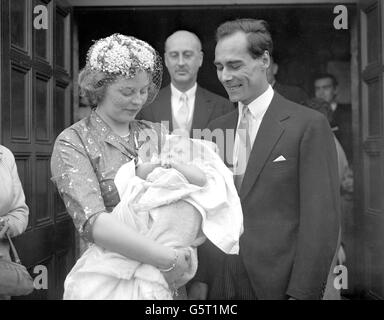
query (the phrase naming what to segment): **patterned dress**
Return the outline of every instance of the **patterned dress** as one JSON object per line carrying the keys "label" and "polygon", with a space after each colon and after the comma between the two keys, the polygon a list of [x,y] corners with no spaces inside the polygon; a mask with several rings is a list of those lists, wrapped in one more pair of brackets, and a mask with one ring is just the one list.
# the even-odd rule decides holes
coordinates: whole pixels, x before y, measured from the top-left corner
{"label": "patterned dress", "polygon": [[98,214],[105,212],[111,212],[120,201],[119,195],[114,182],[115,174],[121,166],[133,159],[137,160],[139,153],[141,159],[150,158],[153,153],[159,150],[166,132],[164,128],[157,124],[146,121],[131,121],[129,125],[130,131],[128,137],[124,138],[114,133],[107,123],[106,124],[94,110],[90,115],[64,130],[57,138],[53,151],[51,162],[52,180],[55,184],[76,227],[82,237],[88,242],[93,242],[92,233],[93,224]]}

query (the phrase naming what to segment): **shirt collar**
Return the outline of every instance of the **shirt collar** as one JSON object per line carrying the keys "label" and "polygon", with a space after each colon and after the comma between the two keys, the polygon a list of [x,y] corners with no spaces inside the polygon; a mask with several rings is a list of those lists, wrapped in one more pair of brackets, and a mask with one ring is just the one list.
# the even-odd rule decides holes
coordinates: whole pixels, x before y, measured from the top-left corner
{"label": "shirt collar", "polygon": [[[248,107],[253,117],[257,119],[263,116],[270,104],[274,95],[274,91],[271,86],[272,85],[268,85],[268,87],[266,91],[254,100],[249,104],[248,103]],[[239,103],[239,111],[241,115],[243,112],[244,104],[240,102]]]}
{"label": "shirt collar", "polygon": [[197,83],[195,82],[194,86],[185,92],[182,92],[179,90],[171,83],[170,88],[171,86],[171,95],[177,99],[178,101],[183,93],[184,93],[187,95],[189,102],[195,96],[197,88]]}

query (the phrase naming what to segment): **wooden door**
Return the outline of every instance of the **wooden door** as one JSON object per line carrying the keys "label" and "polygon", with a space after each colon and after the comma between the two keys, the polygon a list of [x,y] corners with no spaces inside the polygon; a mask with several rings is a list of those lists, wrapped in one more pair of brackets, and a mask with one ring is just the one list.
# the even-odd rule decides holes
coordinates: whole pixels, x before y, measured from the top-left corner
{"label": "wooden door", "polygon": [[[75,254],[74,228],[62,202],[50,180],[50,158],[55,138],[71,121],[71,93],[72,89],[71,70],[71,33],[72,8],[59,0],[2,0],[1,24],[2,34],[1,125],[1,143],[11,149],[15,156],[21,181],[23,185],[30,214],[28,227],[25,233],[15,240],[22,261],[34,276],[42,275],[41,271],[34,275],[35,267],[41,265],[47,268],[48,288],[34,291],[28,298],[39,299],[61,299],[63,290],[63,282],[74,262]],[[36,29],[35,19],[41,11],[33,12],[37,5],[43,5],[47,10],[48,25],[44,28]]]}
{"label": "wooden door", "polygon": [[360,268],[362,277],[361,281],[363,292],[367,298],[384,299],[384,150],[384,86],[383,82],[384,66],[384,44],[383,40],[384,32],[384,3],[379,0],[359,0],[360,24],[360,70],[361,74],[360,89],[360,115],[361,119],[360,142],[361,147],[359,155],[360,171],[361,175],[358,175],[358,196],[361,200],[361,211],[357,213],[360,217],[358,221],[358,243],[361,247],[359,251],[361,256],[361,264]]}

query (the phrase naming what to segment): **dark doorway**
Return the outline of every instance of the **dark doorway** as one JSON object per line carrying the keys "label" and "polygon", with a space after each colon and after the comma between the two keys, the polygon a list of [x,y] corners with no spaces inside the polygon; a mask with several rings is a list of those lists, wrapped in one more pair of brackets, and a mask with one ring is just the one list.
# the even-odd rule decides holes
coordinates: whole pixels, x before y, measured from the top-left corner
{"label": "dark doorway", "polygon": [[[204,62],[199,74],[198,82],[204,87],[224,96],[227,95],[216,77],[216,71],[213,64],[215,43],[215,30],[219,24],[227,20],[243,17],[266,19],[270,24],[275,46],[274,58],[279,64],[278,82],[300,86],[312,96],[312,78],[315,73],[326,71],[328,61],[335,61],[350,62],[350,30],[335,30],[333,23],[335,16],[332,5],[286,5],[252,6],[244,5],[240,6],[169,7],[75,8],[75,17],[78,27],[79,51],[79,64],[80,68],[84,66],[86,53],[93,40],[115,33],[121,33],[137,37],[150,43],[163,55],[164,51],[163,46],[166,39],[174,30],[185,29],[195,32],[202,40],[204,55]],[[164,72],[163,85],[167,85],[170,81],[167,72]],[[349,15],[353,16],[356,10],[354,6],[348,8]]]}

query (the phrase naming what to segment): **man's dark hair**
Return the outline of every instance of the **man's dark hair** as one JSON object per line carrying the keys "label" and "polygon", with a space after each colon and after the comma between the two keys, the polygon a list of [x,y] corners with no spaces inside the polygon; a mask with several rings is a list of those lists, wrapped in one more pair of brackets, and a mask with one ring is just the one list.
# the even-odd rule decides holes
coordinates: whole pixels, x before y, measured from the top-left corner
{"label": "man's dark hair", "polygon": [[336,87],[338,84],[338,82],[335,76],[329,73],[320,73],[316,75],[315,76],[313,82],[314,83],[316,81],[320,79],[331,79],[334,87]]}
{"label": "man's dark hair", "polygon": [[253,58],[258,58],[262,56],[265,51],[268,51],[270,55],[272,55],[273,47],[273,43],[271,35],[269,30],[269,26],[267,22],[263,20],[249,19],[237,19],[232,21],[228,21],[222,24],[217,28],[216,35],[216,41],[240,31],[245,33],[247,37],[248,43],[248,48],[249,52]]}

